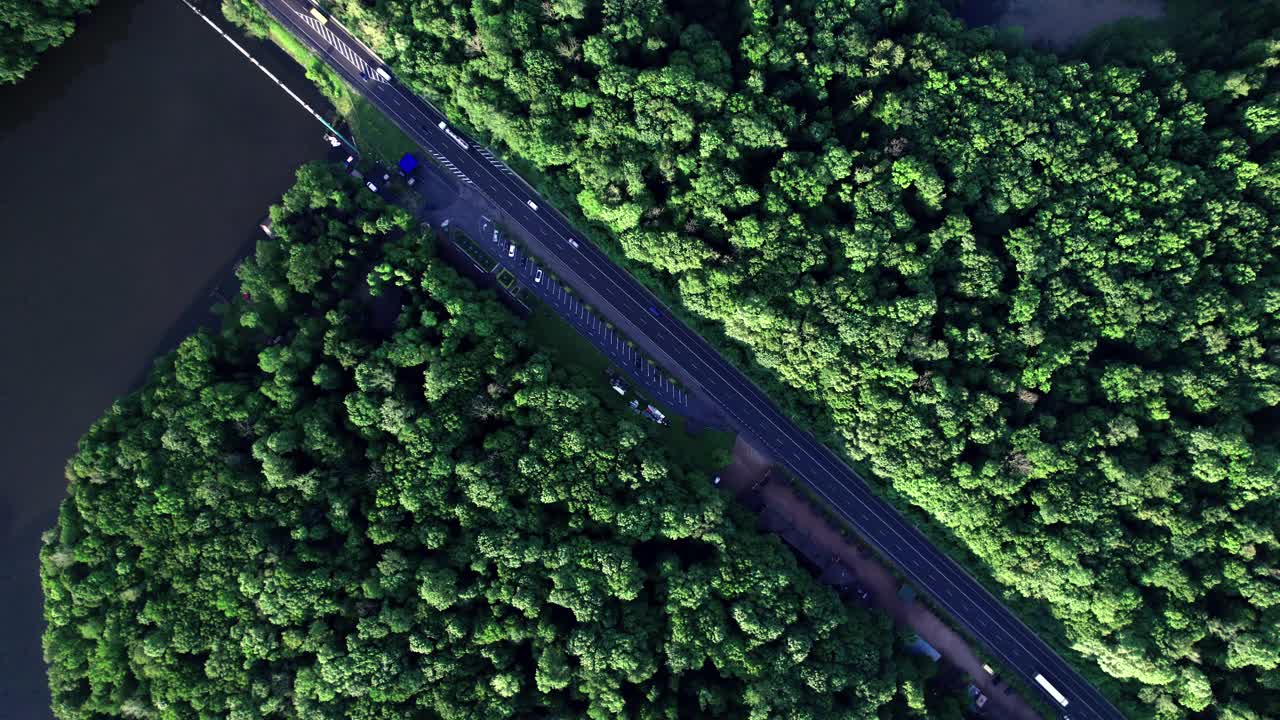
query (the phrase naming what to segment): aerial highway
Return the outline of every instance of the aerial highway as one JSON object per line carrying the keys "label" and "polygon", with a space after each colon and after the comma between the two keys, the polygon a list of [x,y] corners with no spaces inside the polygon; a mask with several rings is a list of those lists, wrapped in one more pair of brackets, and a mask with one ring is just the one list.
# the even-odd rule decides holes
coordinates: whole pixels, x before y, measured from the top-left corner
{"label": "aerial highway", "polygon": [[524,231],[532,251],[582,294],[596,298],[601,312],[621,327],[673,373],[715,402],[735,428],[766,448],[775,459],[827,501],[859,534],[987,647],[1010,672],[1015,672],[1069,720],[1120,720],[1124,716],[978,582],[934,546],[913,525],[871,491],[863,479],[837,455],[785,417],[757,387],[694,332],[673,316],[650,292],[590,243],[513,171],[454,126],[430,104],[396,82],[389,69],[374,54],[325,13],[303,0],[258,0],[267,11],[320,55],[326,62],[462,182],[470,184]]}

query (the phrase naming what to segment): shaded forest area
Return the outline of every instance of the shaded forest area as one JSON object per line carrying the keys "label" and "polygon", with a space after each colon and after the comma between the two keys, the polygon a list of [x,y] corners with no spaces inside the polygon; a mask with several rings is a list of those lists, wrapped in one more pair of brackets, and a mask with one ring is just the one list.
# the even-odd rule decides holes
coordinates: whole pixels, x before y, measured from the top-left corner
{"label": "shaded forest area", "polygon": [[69,464],[70,494],[41,551],[53,709],[59,720],[329,717],[334,720],[673,717],[840,719],[961,717],[962,695],[930,682],[931,662],[894,653],[898,640],[886,617],[847,606],[800,568],[776,538],[762,534],[708,482],[713,468],[684,465],[651,439],[643,419],[603,408],[588,379],[571,376],[530,344],[517,318],[434,256],[432,234],[331,168],[312,165],[270,214],[275,239],[263,239],[238,272],[249,298],[225,308],[221,332],[202,331],[159,360],[142,390],[119,400],[89,431]]}
{"label": "shaded forest area", "polygon": [[411,84],[546,177],[548,192],[573,199],[614,253],[672,298],[801,420],[872,471],[888,497],[933,519],[935,536],[954,538],[1021,607],[1046,606],[1055,619],[1040,628],[1074,650],[1130,717],[1180,718],[1210,711],[1234,720],[1280,716],[1280,569],[1276,534],[1280,380],[1279,255],[1280,8],[1274,3],[1202,4],[1194,31],[1135,46],[1095,44],[1093,62],[1065,60],[1007,43],[990,29],[968,30],[933,2],[900,0],[660,2],[656,0],[337,0],[334,10]]}

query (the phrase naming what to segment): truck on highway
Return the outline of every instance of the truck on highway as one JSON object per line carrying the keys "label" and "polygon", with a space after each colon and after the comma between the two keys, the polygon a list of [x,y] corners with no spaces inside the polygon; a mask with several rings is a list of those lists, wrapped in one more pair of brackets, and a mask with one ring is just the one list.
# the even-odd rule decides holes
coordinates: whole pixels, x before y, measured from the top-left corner
{"label": "truck on highway", "polygon": [[1033,678],[1039,686],[1064,708],[1068,706],[1069,702],[1067,698],[1041,674],[1037,673]]}
{"label": "truck on highway", "polygon": [[327,25],[329,19],[324,14],[314,7],[310,8],[310,15],[322,26]]}
{"label": "truck on highway", "polygon": [[392,77],[383,67],[379,67],[374,70],[375,77],[382,82],[387,83],[391,82]]}
{"label": "truck on highway", "polygon": [[469,150],[469,145],[464,140],[451,129],[445,121],[440,121],[437,126],[442,131],[450,138],[461,148],[464,150]]}

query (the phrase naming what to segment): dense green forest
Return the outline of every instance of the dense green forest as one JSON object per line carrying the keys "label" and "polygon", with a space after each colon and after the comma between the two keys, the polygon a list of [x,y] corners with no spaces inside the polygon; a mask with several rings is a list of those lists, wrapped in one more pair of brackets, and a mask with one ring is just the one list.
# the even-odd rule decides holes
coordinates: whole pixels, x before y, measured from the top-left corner
{"label": "dense green forest", "polygon": [[39,54],[62,43],[74,32],[74,16],[87,11],[97,4],[97,0],[0,0],[0,84],[12,84],[22,79],[36,64]]}
{"label": "dense green forest", "polygon": [[1040,628],[1080,654],[1131,717],[1177,718],[1210,710],[1234,720],[1280,716],[1280,547],[1277,540],[1280,405],[1280,286],[1277,282],[1280,208],[1280,3],[1202,3],[1192,32],[1119,48],[1098,45],[1093,63],[1041,54],[987,29],[968,30],[931,0],[379,0],[336,0],[334,9],[400,73],[456,117],[541,172],[548,190],[575,201],[613,250],[701,322],[799,417],[870,469],[890,498],[933,519],[935,535],[959,542],[1010,596],[1052,612]]}
{"label": "dense green forest", "polygon": [[264,239],[238,273],[250,298],[229,308],[220,333],[199,332],[160,360],[142,389],[118,401],[89,431],[69,465],[70,493],[41,553],[48,626],[45,642],[55,713],[61,720],[106,718],[331,718],[335,720],[546,718],[959,718],[960,698],[926,684],[929,662],[894,654],[895,634],[886,617],[847,607],[799,567],[776,538],[759,534],[711,486],[708,467],[681,466],[651,435],[655,428],[629,414],[605,409],[588,385],[602,379],[570,377],[527,341],[516,317],[434,257],[431,236],[343,175],[309,165],[271,216],[275,240]]}

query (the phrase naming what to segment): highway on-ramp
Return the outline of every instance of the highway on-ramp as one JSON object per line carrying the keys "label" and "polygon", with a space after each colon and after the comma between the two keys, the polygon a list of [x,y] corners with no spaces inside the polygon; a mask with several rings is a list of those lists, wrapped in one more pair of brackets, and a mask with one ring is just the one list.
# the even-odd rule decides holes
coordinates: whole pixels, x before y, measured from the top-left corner
{"label": "highway on-ramp", "polygon": [[802,479],[869,542],[993,653],[1009,671],[1015,672],[1071,720],[1121,720],[1124,716],[962,568],[937,549],[892,507],[872,493],[861,477],[832,452],[785,417],[754,384],[722,358],[707,342],[670,314],[650,292],[576,232],[542,197],[493,155],[450,125],[445,117],[424,100],[395,82],[379,58],[335,21],[303,0],[258,0],[279,22],[315,50],[326,62],[462,182],[471,184],[532,238],[531,247],[573,287],[600,299],[600,311],[623,328],[671,371],[713,399],[738,430],[755,439],[798,478]]}

